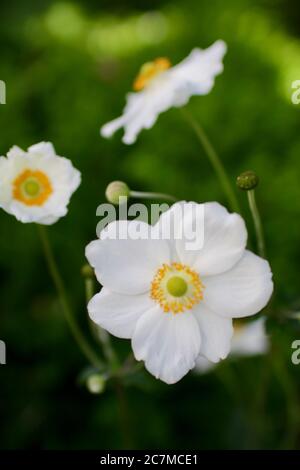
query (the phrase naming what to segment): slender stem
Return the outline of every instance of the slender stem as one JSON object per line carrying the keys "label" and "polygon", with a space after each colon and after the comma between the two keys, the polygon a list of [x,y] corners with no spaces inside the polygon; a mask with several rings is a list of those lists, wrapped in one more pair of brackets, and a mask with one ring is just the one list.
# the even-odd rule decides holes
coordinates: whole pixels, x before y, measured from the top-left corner
{"label": "slender stem", "polygon": [[119,368],[119,361],[117,356],[111,344],[109,333],[100,327],[98,327],[98,336],[100,341],[102,345],[104,354],[111,367],[112,373],[116,372]]}
{"label": "slender stem", "polygon": [[87,304],[92,297],[93,297],[94,293],[94,282],[92,278],[86,278],[85,281],[85,288],[86,298]]}
{"label": "slender stem", "polygon": [[289,371],[285,364],[281,354],[279,354],[275,351],[275,356],[273,353],[272,363],[276,377],[281,386],[284,393],[286,402],[287,422],[284,438],[281,447],[284,449],[295,449],[296,444],[299,433],[300,413],[300,409],[298,395],[293,380],[291,379]]}
{"label": "slender stem", "polygon": [[39,234],[50,273],[57,291],[64,314],[74,338],[82,352],[91,364],[98,368],[103,366],[102,362],[93,351],[83,335],[72,313],[66,293],[64,284],[56,263],[48,238],[46,228],[41,225],[37,225]]}
{"label": "slender stem", "polygon": [[[119,362],[111,343],[109,334],[107,332],[90,320],[89,325],[90,323],[91,332],[96,340],[101,343],[103,350],[104,355],[111,367],[112,371],[116,371],[119,366]],[[85,284],[86,298],[87,304],[94,295],[94,280],[90,277],[85,278]]]}
{"label": "slender stem", "polygon": [[[124,367],[120,368],[119,360],[111,344],[110,337],[107,332],[90,320],[91,331],[95,339],[101,343],[105,357],[110,365],[112,374],[115,374],[114,379],[114,386],[117,398],[121,434],[124,448],[128,449],[132,447],[133,442],[132,437],[131,423],[129,409],[126,394],[120,374],[121,370],[124,374]],[[86,300],[87,304],[94,295],[94,279],[91,277],[85,277],[85,284]]]}
{"label": "slender stem", "polygon": [[240,212],[239,204],[236,196],[222,162],[204,130],[202,127],[193,117],[186,109],[182,109],[185,118],[191,126],[203,147],[217,175],[229,202],[231,209],[236,212]]}
{"label": "slender stem", "polygon": [[162,193],[149,192],[131,191],[130,192],[130,196],[137,198],[144,199],[162,199],[167,200],[172,202],[176,202],[177,200],[174,196]]}
{"label": "slender stem", "polygon": [[264,258],[266,257],[266,253],[265,246],[264,235],[261,220],[258,208],[256,202],[255,194],[255,190],[253,189],[247,191],[248,201],[253,220],[256,234],[259,255]]}
{"label": "slender stem", "polygon": [[[91,278],[85,278],[84,284],[85,283],[86,304],[88,304],[88,303],[93,296],[94,294],[94,280]],[[93,322],[89,316],[88,317],[88,322],[90,331],[93,338],[98,342],[99,342],[99,334],[98,330],[99,330],[98,326]]]}
{"label": "slender stem", "polygon": [[115,384],[115,388],[118,399],[118,403],[120,423],[124,449],[129,450],[127,449],[132,449],[133,445],[133,440],[131,422],[129,409],[128,402],[125,389],[121,380],[116,378]]}

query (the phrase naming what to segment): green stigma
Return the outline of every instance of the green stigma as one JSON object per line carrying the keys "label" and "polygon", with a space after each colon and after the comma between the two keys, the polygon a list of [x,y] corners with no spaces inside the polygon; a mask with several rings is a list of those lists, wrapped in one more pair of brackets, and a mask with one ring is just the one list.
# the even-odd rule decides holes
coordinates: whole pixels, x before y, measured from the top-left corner
{"label": "green stigma", "polygon": [[183,278],[178,276],[174,276],[169,279],[167,283],[167,289],[170,294],[175,297],[181,297],[185,295],[187,291],[188,287],[186,282]]}
{"label": "green stigma", "polygon": [[38,195],[40,191],[40,185],[37,181],[33,180],[26,181],[23,187],[25,192],[27,196],[34,197]]}

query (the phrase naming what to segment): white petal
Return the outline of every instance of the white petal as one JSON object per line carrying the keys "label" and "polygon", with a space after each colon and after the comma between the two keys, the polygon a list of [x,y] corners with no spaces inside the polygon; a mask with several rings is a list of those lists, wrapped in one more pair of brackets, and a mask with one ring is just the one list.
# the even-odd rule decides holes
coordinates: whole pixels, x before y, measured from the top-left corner
{"label": "white petal", "polygon": [[135,142],[137,136],[142,129],[148,129],[153,126],[159,115],[172,107],[177,107],[185,105],[189,100],[192,95],[203,95],[209,93],[213,86],[215,76],[223,71],[222,59],[226,51],[226,47],[224,41],[218,41],[206,50],[196,49],[183,61],[176,66],[162,73],[155,78],[141,91],[137,93],[129,93],[127,96],[127,102],[122,116],[104,125],[100,131],[102,136],[109,137],[119,128],[124,127],[125,133],[122,141],[127,144],[131,144]]}
{"label": "white petal", "polygon": [[202,303],[201,303],[196,307],[194,307],[193,312],[199,324],[202,343],[201,344],[200,354],[202,355],[212,362],[216,363],[221,359],[225,359],[230,351],[233,332],[232,319],[221,317],[213,312]]}
{"label": "white petal", "polygon": [[247,323],[234,329],[234,334],[232,342],[231,350],[231,354],[237,356],[248,356],[255,355],[264,354],[268,351],[269,347],[269,340],[265,330],[265,318],[262,317],[257,320]]}
{"label": "white petal", "polygon": [[[243,254],[246,246],[247,237],[247,233],[244,221],[237,213],[230,214],[226,208],[215,202],[203,204],[204,216],[202,217],[203,225],[203,247],[199,250],[186,250],[187,244],[185,239],[177,242],[178,252],[179,256],[202,276],[217,274],[226,271],[236,264]],[[184,227],[185,231],[190,231],[190,227],[195,224],[194,216],[192,212],[184,219]],[[200,225],[196,230],[201,230]]]}
{"label": "white petal", "polygon": [[[86,249],[86,256],[89,262],[95,269],[96,276],[100,283],[114,292],[132,295],[144,293],[150,290],[152,280],[158,268],[164,263],[169,263],[169,248],[166,241],[150,239],[148,235],[146,239],[137,239],[129,238],[136,232],[145,235],[150,233],[148,224],[136,221],[120,221],[109,224],[107,233],[110,237],[114,234],[115,238],[106,238],[94,241],[89,244]],[[123,239],[118,238],[118,232],[127,238]]]}
{"label": "white petal", "polygon": [[226,208],[215,202],[200,204],[193,202],[188,202],[182,201],[173,205],[170,210],[163,213],[154,228],[158,230],[164,238],[170,238],[173,249],[173,258],[181,262],[190,266],[202,276],[216,274],[226,271],[236,264],[243,254],[246,246],[247,237],[247,233],[244,221],[238,214],[230,214]]}
{"label": "white petal", "polygon": [[136,359],[145,361],[145,366],[151,374],[169,384],[179,381],[189,370],[193,368],[200,349],[201,339],[198,325],[196,320],[190,312],[175,315],[164,313],[159,307],[155,307],[144,314],[139,320],[133,335],[132,344],[133,349]]}
{"label": "white petal", "polygon": [[15,145],[7,152],[7,157],[8,159],[18,157],[23,157],[25,154],[26,156],[26,152],[19,147]]}
{"label": "white petal", "polygon": [[226,317],[236,318],[248,316],[257,313],[266,306],[271,296],[273,289],[272,274],[270,268],[269,263],[265,260],[246,250],[244,255],[238,263],[230,270],[219,275],[202,278],[203,283],[205,287],[204,292],[204,303],[215,312]]}
{"label": "white petal", "polygon": [[101,327],[117,337],[130,339],[132,337],[136,324],[143,313],[154,305],[148,294],[143,294],[135,296],[130,296],[122,295],[110,292],[108,289],[103,288],[100,293],[96,294],[90,301],[88,305],[88,311],[92,320]]}
{"label": "white petal", "polygon": [[[51,143],[42,142],[29,147],[29,151],[25,152],[18,147],[13,147],[8,153],[8,158],[0,157],[0,206],[7,212],[13,215],[20,221],[24,223],[30,223],[35,222],[40,224],[51,225],[67,213],[67,206],[72,194],[79,187],[81,180],[81,175],[79,171],[73,167],[71,161],[65,158],[55,155],[55,150]],[[45,173],[50,181],[53,190],[51,194],[44,204],[28,206],[22,202],[15,199],[13,193],[13,181],[26,169],[37,170]]]}
{"label": "white petal", "polygon": [[29,153],[33,153],[38,155],[41,156],[47,156],[45,155],[52,156],[56,156],[55,150],[53,144],[49,142],[40,142],[29,147],[28,150]]}
{"label": "white petal", "polygon": [[102,137],[108,138],[112,136],[116,131],[122,127],[123,127],[124,123],[124,119],[121,115],[121,117],[113,120],[102,126],[100,130],[100,135],[101,133]]}
{"label": "white petal", "polygon": [[58,221],[61,216],[57,217],[58,216],[46,216],[48,217],[43,217],[38,219],[37,223],[41,225],[52,225]]}
{"label": "white petal", "polygon": [[[196,214],[196,208],[201,206],[194,202],[179,201],[172,205],[170,209],[162,213],[157,223],[153,227],[153,231],[160,239],[168,240],[170,247],[171,251],[171,255],[172,261],[180,261],[181,259],[177,252],[177,244],[181,242],[177,241],[180,240],[184,237],[184,242],[186,241],[184,235],[184,222],[186,218],[190,217],[190,213]],[[184,262],[187,262],[186,258]]]}
{"label": "white petal", "polygon": [[225,42],[221,40],[217,40],[213,45],[208,48],[203,50],[198,48],[194,49],[189,55],[189,56],[176,66],[171,69],[174,76],[181,84],[185,83],[189,90],[191,95],[194,94],[203,95],[210,92],[214,84],[215,76],[219,74],[223,71],[223,66],[222,61],[227,49]]}

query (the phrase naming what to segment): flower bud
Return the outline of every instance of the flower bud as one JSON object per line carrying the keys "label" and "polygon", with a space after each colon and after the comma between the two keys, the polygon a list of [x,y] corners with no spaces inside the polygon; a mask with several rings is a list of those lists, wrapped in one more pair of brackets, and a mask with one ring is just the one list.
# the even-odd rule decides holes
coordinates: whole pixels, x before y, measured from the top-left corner
{"label": "flower bud", "polygon": [[122,197],[129,198],[130,196],[130,190],[127,184],[121,181],[115,181],[113,182],[112,182],[107,186],[105,194],[107,199],[110,203],[118,205],[119,203],[119,198]]}
{"label": "flower bud", "polygon": [[86,386],[89,392],[93,394],[102,394],[105,389],[105,385],[106,381],[103,375],[95,373],[89,376],[86,381]]}
{"label": "flower bud", "polygon": [[246,191],[254,189],[258,184],[259,183],[259,179],[256,173],[255,172],[250,170],[250,171],[243,172],[240,176],[238,176],[236,183],[238,187],[242,190],[246,190]]}
{"label": "flower bud", "polygon": [[81,270],[81,274],[84,278],[89,279],[93,279],[94,277],[94,272],[92,268],[89,264],[86,264],[82,266]]}

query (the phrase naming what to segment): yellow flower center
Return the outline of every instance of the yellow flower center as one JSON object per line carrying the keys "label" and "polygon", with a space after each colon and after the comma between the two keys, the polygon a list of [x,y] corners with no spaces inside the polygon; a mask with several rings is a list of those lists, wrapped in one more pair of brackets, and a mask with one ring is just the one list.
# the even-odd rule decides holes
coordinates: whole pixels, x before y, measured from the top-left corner
{"label": "yellow flower center", "polygon": [[13,183],[13,198],[29,206],[40,206],[44,204],[52,193],[53,191],[51,183],[47,175],[41,171],[35,170],[25,169],[21,174],[17,176]]}
{"label": "yellow flower center", "polygon": [[171,63],[168,58],[158,58],[151,62],[145,63],[141,68],[138,75],[135,80],[133,84],[133,89],[136,91],[141,91],[151,81],[160,74],[165,71],[171,67]]}
{"label": "yellow flower center", "polygon": [[200,279],[198,274],[187,266],[179,263],[172,263],[172,265],[164,264],[160,267],[155,275],[151,285],[150,297],[160,305],[164,312],[170,312],[174,314],[181,313],[192,308],[196,304],[200,302],[203,298],[203,293],[204,287]]}

